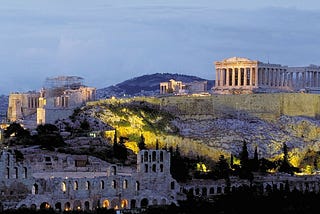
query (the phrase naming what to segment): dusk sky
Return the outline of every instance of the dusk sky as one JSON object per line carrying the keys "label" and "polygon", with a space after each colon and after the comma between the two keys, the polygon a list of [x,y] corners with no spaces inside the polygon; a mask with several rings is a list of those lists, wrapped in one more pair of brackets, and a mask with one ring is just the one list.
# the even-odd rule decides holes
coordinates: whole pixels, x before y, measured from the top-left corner
{"label": "dusk sky", "polygon": [[30,90],[40,90],[46,78],[62,75],[73,75],[83,77],[86,85],[98,88],[106,87],[140,75],[158,73],[175,73],[193,75],[212,80],[215,78],[213,62],[236,56],[291,66],[305,66],[311,64],[320,65],[320,0],[270,0],[266,1],[242,0],[221,1],[207,0],[52,0],[2,0],[0,6],[0,63],[1,67],[0,94],[8,94],[12,92],[26,92]]}

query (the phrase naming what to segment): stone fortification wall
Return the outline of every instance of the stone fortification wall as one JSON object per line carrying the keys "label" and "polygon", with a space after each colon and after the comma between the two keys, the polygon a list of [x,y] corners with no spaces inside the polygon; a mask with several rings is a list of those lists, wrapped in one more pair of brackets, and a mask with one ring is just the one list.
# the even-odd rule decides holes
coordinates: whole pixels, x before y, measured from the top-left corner
{"label": "stone fortification wall", "polygon": [[297,116],[304,116],[316,118],[320,118],[320,95],[316,94],[288,93],[279,93],[275,94],[254,94],[232,95],[216,95],[201,97],[188,97],[184,96],[178,97],[168,97],[160,98],[160,102],[161,108],[170,110],[178,114],[181,118],[190,119],[190,118],[197,119],[231,118],[255,118],[255,117],[263,119],[272,120],[277,119],[280,115]]}

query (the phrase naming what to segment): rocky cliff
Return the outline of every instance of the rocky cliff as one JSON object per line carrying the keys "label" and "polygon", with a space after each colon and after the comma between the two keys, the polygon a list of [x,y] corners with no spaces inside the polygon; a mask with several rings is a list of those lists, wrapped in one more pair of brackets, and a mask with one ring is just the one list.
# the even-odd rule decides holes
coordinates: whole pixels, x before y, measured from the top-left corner
{"label": "rocky cliff", "polygon": [[[244,96],[234,95],[199,97],[138,98],[132,99],[111,99],[88,104],[86,108],[90,110],[94,116],[116,128],[120,135],[128,137],[129,141],[125,144],[132,150],[137,151],[136,141],[138,142],[141,134],[143,134],[149,147],[154,147],[157,140],[161,147],[178,146],[184,154],[206,156],[216,160],[222,154],[228,157],[232,154],[236,156],[240,152],[243,141],[247,141],[249,154],[253,156],[255,146],[257,146],[260,158],[278,159],[282,157],[282,147],[284,142],[288,146],[291,163],[295,166],[310,165],[310,160],[307,164],[304,159],[311,152],[317,153],[320,149],[320,130],[319,109],[320,95],[302,94],[266,94],[262,95],[248,95]],[[319,157],[311,157],[314,162]]]}

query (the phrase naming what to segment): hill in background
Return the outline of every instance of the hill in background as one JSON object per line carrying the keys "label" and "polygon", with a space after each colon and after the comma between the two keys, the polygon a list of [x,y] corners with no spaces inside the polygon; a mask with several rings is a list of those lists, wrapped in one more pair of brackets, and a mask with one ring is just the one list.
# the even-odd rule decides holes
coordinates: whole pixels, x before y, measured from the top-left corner
{"label": "hill in background", "polygon": [[117,97],[132,96],[153,96],[159,94],[159,88],[160,82],[166,82],[172,79],[186,83],[189,83],[195,81],[208,81],[208,91],[212,88],[214,84],[214,80],[207,80],[196,76],[192,76],[180,74],[162,73],[154,73],[156,74],[145,75],[133,78],[125,81],[118,84],[97,90],[97,98],[100,99],[105,98],[109,98],[113,96]]}

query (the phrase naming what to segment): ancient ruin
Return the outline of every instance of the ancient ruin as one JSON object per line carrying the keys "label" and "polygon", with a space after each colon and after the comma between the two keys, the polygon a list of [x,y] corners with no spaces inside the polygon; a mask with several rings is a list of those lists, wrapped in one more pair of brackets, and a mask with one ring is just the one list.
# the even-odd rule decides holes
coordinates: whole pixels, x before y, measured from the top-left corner
{"label": "ancient ruin", "polygon": [[232,57],[224,60],[215,62],[216,76],[216,83],[214,89],[214,93],[225,94],[234,94],[239,93],[243,94],[248,93],[284,92],[315,91],[320,91],[320,66],[311,65],[304,67],[290,67],[277,64],[264,63],[256,60],[251,60],[247,58]]}
{"label": "ancient ruin", "polygon": [[70,116],[75,108],[84,104],[88,101],[94,101],[96,98],[96,88],[84,86],[83,78],[75,76],[57,76],[59,77],[47,78],[44,87],[38,92],[16,93],[11,93],[9,96],[9,101],[7,119],[10,122],[20,122],[28,128],[35,128],[37,124],[54,123],[57,119],[61,119]]}

